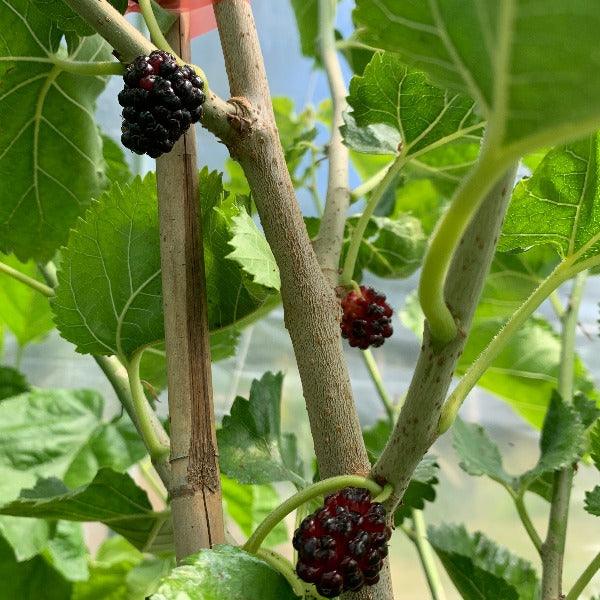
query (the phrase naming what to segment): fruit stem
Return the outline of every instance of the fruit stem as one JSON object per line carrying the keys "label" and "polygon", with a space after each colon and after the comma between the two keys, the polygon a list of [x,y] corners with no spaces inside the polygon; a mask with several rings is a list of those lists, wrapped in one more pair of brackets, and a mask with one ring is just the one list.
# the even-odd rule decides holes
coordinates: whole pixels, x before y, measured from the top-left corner
{"label": "fruit stem", "polygon": [[282,574],[288,582],[297,596],[301,598],[305,598],[307,591],[307,586],[296,576],[294,568],[291,562],[281,555],[273,551],[266,549],[260,549],[256,552],[256,556],[268,564],[275,570]]}
{"label": "fruit stem", "polygon": [[383,488],[381,492],[374,498],[373,502],[383,503],[390,497],[393,492],[394,489],[392,484],[388,483]]}
{"label": "fruit stem", "polygon": [[49,298],[51,298],[55,295],[53,289],[39,281],[36,280],[15,269],[4,263],[0,262],[0,273],[3,273],[37,291]]}
{"label": "fruit stem", "polygon": [[173,49],[165,37],[155,16],[151,4],[151,0],[138,0],[141,12],[153,42],[158,48],[171,54],[175,57],[180,64],[184,64],[182,60]]}
{"label": "fruit stem", "polygon": [[367,489],[374,495],[382,494],[385,490],[374,481],[361,476],[343,475],[319,481],[301,490],[286,500],[273,510],[259,525],[243,547],[249,553],[256,554],[262,543],[277,524],[293,511],[314,498],[328,494],[347,487],[355,487]]}
{"label": "fruit stem", "polygon": [[154,460],[160,460],[169,454],[170,448],[168,441],[168,436],[162,427],[158,432],[155,428],[156,423],[151,417],[152,410],[144,393],[140,377],[140,363],[145,347],[134,353],[127,365],[127,371],[133,403],[133,407],[141,436],[150,456]]}
{"label": "fruit stem", "polygon": [[360,217],[356,226],[353,232],[345,259],[342,273],[339,280],[340,285],[348,287],[351,285],[360,248],[367,226],[377,206],[387,191],[394,183],[398,175],[406,162],[406,156],[402,152],[389,167],[385,175],[374,190],[371,195],[363,212]]}

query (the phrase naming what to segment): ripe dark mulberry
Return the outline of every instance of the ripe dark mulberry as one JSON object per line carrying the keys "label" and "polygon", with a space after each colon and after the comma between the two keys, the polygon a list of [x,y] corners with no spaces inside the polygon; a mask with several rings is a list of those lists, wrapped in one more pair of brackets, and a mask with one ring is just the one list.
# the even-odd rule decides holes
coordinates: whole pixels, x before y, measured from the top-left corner
{"label": "ripe dark mulberry", "polygon": [[324,506],[304,519],[294,534],[293,544],[298,553],[296,572],[301,579],[315,585],[319,594],[327,598],[332,598],[348,591],[358,591],[365,585],[374,585],[379,579],[379,574],[388,551],[387,543],[391,536],[391,530],[386,524],[386,512],[382,504],[373,502],[369,490],[357,488],[346,488],[326,497]]}
{"label": "ripe dark mulberry", "polygon": [[342,336],[348,340],[350,345],[364,350],[370,346],[379,347],[392,335],[393,331],[391,323],[392,309],[386,301],[386,295],[376,292],[372,287],[360,286],[360,292],[352,291],[345,296],[341,302],[343,311],[341,326]]}
{"label": "ripe dark mulberry", "polygon": [[139,154],[147,154],[154,158],[170,151],[175,143],[192,124],[200,120],[205,96],[203,92],[204,83],[191,67],[185,65],[180,67],[173,56],[166,52],[157,50],[146,56],[138,56],[127,68],[123,77],[125,86],[118,96],[118,100],[123,109],[122,133],[121,140],[124,146]]}

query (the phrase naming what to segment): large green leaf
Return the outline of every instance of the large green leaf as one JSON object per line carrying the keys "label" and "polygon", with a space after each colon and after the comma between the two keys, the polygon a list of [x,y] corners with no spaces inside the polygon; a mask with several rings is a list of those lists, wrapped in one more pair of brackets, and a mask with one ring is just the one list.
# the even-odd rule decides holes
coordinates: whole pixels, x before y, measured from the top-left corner
{"label": "large green leaf", "polygon": [[537,597],[540,589],[536,573],[529,563],[513,555],[509,551],[499,547],[479,532],[470,535],[463,526],[444,525],[440,527],[429,527],[428,538],[453,582],[464,600],[531,600]]}
{"label": "large green leaf", "polygon": [[[281,503],[279,496],[272,485],[247,485],[241,484],[230,478],[222,475],[221,482],[223,498],[228,515],[248,538],[263,519]],[[284,522],[280,522],[267,537],[264,543],[267,547],[281,544],[288,540],[288,533]]]}
{"label": "large green leaf", "polygon": [[[382,52],[375,54],[362,76],[354,76],[350,86],[349,104],[353,109],[352,116],[359,127],[387,126],[387,131],[396,135],[384,136],[380,153],[385,153],[387,148],[399,149],[399,143],[412,165],[434,176],[439,169],[439,177],[457,183],[473,164],[478,155],[481,135],[484,123],[474,110],[473,100],[461,94],[453,94],[430,84],[424,73],[406,67],[396,55]],[[442,148],[447,144],[452,144],[452,151]],[[374,143],[371,152],[378,150]],[[347,138],[347,143],[351,143],[351,138]]]}
{"label": "large green leaf", "polygon": [[[2,275],[0,281],[0,319],[13,334],[21,346],[40,339],[53,329],[52,315],[48,299],[37,291],[10,277]],[[0,255],[0,261],[34,279],[40,279],[37,267],[34,262],[21,263],[14,255]]]}
{"label": "large green leaf", "polygon": [[495,156],[516,158],[533,149],[582,136],[600,126],[600,106],[595,100],[600,94],[600,80],[597,76],[600,60],[595,51],[597,47],[596,32],[600,26],[600,5],[588,0],[508,0],[504,2],[482,2],[478,0],[406,0],[358,0],[354,16],[361,31],[361,38],[370,45],[398,53],[406,61],[428,72],[432,78],[443,86],[470,95],[488,118],[496,143]]}
{"label": "large green leaf", "polygon": [[[319,49],[319,0],[290,0],[295,14],[300,38],[302,54],[308,57],[316,57]],[[337,2],[338,0],[332,0]]]}
{"label": "large green leaf", "polygon": [[[363,271],[367,270],[380,277],[387,278],[406,278],[416,271],[419,267],[427,245],[427,239],[423,231],[419,220],[409,215],[400,215],[396,220],[385,217],[371,217],[368,224],[361,242],[355,267],[354,278],[360,282]],[[348,250],[352,236],[357,224],[359,217],[355,215],[347,220],[346,224],[342,257],[342,263]]]}
{"label": "large green leaf", "polygon": [[[80,36],[88,36],[94,34],[95,30],[65,3],[64,0],[32,0],[36,7],[55,23],[60,30],[67,32],[73,32]],[[122,14],[125,12],[128,4],[127,0],[109,0],[112,5]]]}
{"label": "large green leaf", "polygon": [[2,585],[0,596],[3,600],[54,600],[71,600],[71,584],[41,556],[37,556],[25,562],[17,562],[9,545],[0,536],[0,578]]}
{"label": "large green leaf", "polygon": [[88,567],[88,551],[81,523],[66,521],[58,521],[54,535],[49,541],[43,553],[48,562],[69,581],[82,581],[87,579],[89,574]]}
{"label": "large green leaf", "polygon": [[461,460],[460,466],[469,474],[475,476],[486,475],[492,479],[504,485],[511,485],[512,479],[505,471],[502,462],[502,457],[497,446],[488,436],[484,429],[480,425],[467,423],[458,417],[453,426],[453,444]]}
{"label": "large green leaf", "polygon": [[162,582],[157,592],[151,596],[151,600],[297,600],[289,584],[282,575],[254,556],[234,547],[226,546],[219,546],[210,550],[206,550],[185,559],[184,564],[173,570]]}
{"label": "large green leaf", "polygon": [[597,254],[600,249],[600,189],[598,171],[599,135],[595,135],[551,150],[541,162],[530,178],[521,181],[515,190],[504,224],[499,246],[503,250],[523,250],[535,245],[551,245],[563,259],[575,255],[578,260]]}
{"label": "large green leaf", "polygon": [[95,392],[83,390],[68,391],[64,390],[36,390],[0,402],[0,469],[7,470],[3,477],[8,478],[8,486],[0,486],[0,502],[11,500],[17,495],[20,487],[33,484],[36,477],[63,477],[67,485],[74,486],[89,482],[100,467],[110,467],[123,471],[146,454],[129,422],[103,423],[102,418],[104,400]]}
{"label": "large green leaf", "polygon": [[14,252],[22,261],[30,258],[45,261],[52,257],[58,247],[66,241],[69,229],[100,189],[104,177],[101,139],[94,118],[95,103],[106,81],[99,77],[88,77],[83,85],[80,76],[65,72],[55,59],[78,61],[108,60],[111,48],[97,35],[80,40],[68,54],[57,46],[62,35],[47,16],[33,7],[29,0],[3,0],[0,4],[0,114],[9,115],[0,130],[0,180],[4,182],[0,189],[0,250]]}
{"label": "large green leaf", "polygon": [[[155,177],[150,173],[143,179],[137,178],[126,187],[114,186],[93,204],[71,235],[59,271],[59,286],[53,307],[61,335],[76,345],[79,353],[114,354],[129,358],[139,348],[164,340],[164,330],[159,238]],[[200,198],[203,216],[204,244],[209,324],[212,332],[225,334],[225,328],[235,327],[235,322],[259,309],[270,292],[252,282],[252,294],[246,286],[249,277],[235,261],[228,259],[234,218],[243,209],[237,200],[224,194],[220,175],[204,169],[200,175]]]}
{"label": "large green leaf", "polygon": [[39,480],[33,489],[22,491],[20,497],[12,502],[0,507],[0,514],[49,519],[60,519],[79,522],[98,521],[107,525],[140,549],[145,549],[150,547],[160,526],[168,518],[168,514],[154,512],[145,492],[139,488],[127,474],[121,474],[109,469],[101,469],[91,483],[72,490],[68,489],[60,480],[53,478]]}
{"label": "large green leaf", "polygon": [[295,450],[295,436],[291,434],[282,434],[280,412],[283,375],[268,372],[259,380],[254,380],[251,387],[249,400],[239,397],[235,399],[229,415],[223,417],[222,426],[217,432],[217,436],[220,454],[219,461],[224,474],[242,483],[264,484],[279,481],[291,481],[301,485],[305,483],[301,476],[301,466]]}
{"label": "large green leaf", "polygon": [[102,135],[103,151],[107,184],[110,185],[116,183],[124,185],[130,182],[133,176],[126,160],[124,152],[121,146],[115,141],[107,135]]}

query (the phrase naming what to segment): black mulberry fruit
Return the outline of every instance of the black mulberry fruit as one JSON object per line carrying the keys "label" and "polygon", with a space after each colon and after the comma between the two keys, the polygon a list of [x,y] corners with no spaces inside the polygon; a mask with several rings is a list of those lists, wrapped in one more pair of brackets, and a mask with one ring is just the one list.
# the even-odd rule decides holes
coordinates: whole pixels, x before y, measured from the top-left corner
{"label": "black mulberry fruit", "polygon": [[386,523],[386,512],[382,504],[373,502],[369,490],[357,488],[346,488],[326,497],[323,507],[304,519],[294,534],[293,544],[298,553],[297,574],[302,580],[315,585],[318,592],[324,597],[331,598],[338,596],[343,592],[360,590],[364,585],[374,585],[379,579],[379,574],[388,551],[387,543],[391,536],[391,530]]}
{"label": "black mulberry fruit", "polygon": [[386,301],[386,296],[367,286],[360,286],[360,291],[352,291],[345,296],[341,302],[343,311],[341,326],[342,336],[349,341],[350,346],[359,348],[364,350],[371,346],[378,347],[384,343],[385,339],[390,337],[393,332],[391,321],[393,310]]}
{"label": "black mulberry fruit", "polygon": [[154,158],[170,151],[175,143],[192,124],[200,120],[205,96],[203,92],[204,83],[191,67],[185,65],[180,67],[173,56],[166,52],[157,50],[146,56],[139,56],[128,66],[123,77],[125,86],[118,96],[118,100],[123,109],[122,133],[121,140],[124,146],[138,154],[147,154]]}

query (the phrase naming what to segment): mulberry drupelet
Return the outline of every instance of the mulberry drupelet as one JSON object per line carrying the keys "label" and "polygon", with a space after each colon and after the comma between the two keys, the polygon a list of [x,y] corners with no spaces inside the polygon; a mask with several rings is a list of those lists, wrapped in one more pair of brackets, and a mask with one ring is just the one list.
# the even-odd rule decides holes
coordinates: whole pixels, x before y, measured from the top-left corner
{"label": "mulberry drupelet", "polygon": [[294,535],[293,542],[294,548],[298,551],[297,574],[304,581],[315,584],[318,592],[324,597],[333,598],[347,591],[357,591],[366,585],[374,585],[379,579],[379,574],[388,551],[387,543],[391,536],[391,530],[386,523],[386,512],[382,504],[372,501],[370,492],[365,489],[348,487],[328,496],[323,507],[303,520]]}
{"label": "mulberry drupelet", "polygon": [[123,119],[121,140],[124,146],[139,154],[147,154],[154,158],[170,151],[176,142],[187,130],[191,124],[200,120],[205,96],[203,92],[204,83],[191,67],[186,65],[180,67],[173,56],[166,52],[157,50],[146,56],[138,56],[127,68],[123,78],[125,86],[118,96],[118,101],[123,108],[122,115]]}
{"label": "mulberry drupelet", "polygon": [[345,296],[341,303],[343,311],[341,326],[342,336],[349,341],[350,346],[365,350],[370,346],[379,347],[392,335],[393,331],[391,323],[392,309],[386,301],[386,295],[376,292],[372,287],[360,286],[360,291],[352,291]]}

